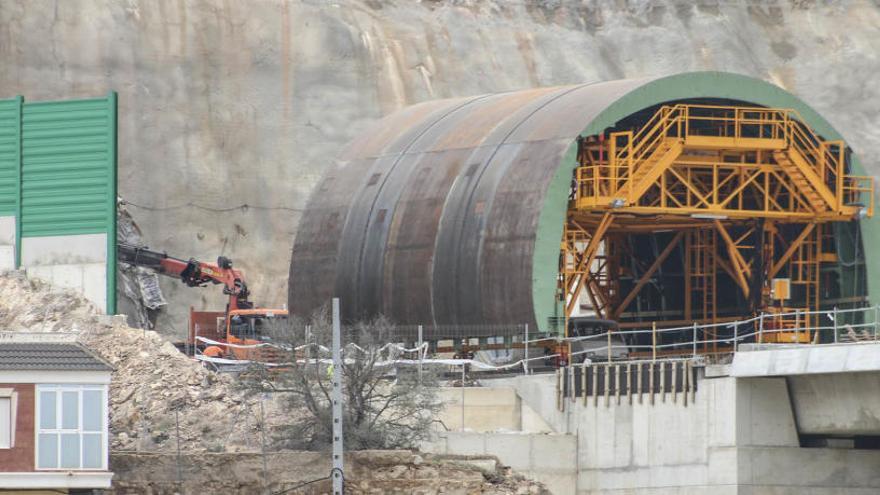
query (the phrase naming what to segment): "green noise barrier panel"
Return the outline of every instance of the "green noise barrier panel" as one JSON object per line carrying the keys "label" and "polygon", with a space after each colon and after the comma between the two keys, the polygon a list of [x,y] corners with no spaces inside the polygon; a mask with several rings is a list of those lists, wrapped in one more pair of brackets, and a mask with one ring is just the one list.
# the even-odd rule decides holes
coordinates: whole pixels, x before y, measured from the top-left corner
{"label": "green noise barrier panel", "polygon": [[50,238],[91,234],[106,234],[106,312],[115,313],[116,185],[117,99],[115,92],[101,98],[29,102],[20,97],[0,101],[0,217],[14,217],[14,267],[22,267],[22,241],[27,238]]}

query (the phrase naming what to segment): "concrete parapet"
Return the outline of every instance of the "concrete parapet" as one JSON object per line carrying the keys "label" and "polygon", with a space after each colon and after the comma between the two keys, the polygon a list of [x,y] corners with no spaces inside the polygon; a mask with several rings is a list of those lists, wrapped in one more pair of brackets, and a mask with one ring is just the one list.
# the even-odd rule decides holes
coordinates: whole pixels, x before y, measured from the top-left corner
{"label": "concrete parapet", "polygon": [[769,345],[765,344],[740,346],[740,351],[734,357],[730,370],[730,375],[736,377],[787,376],[811,374],[846,373],[880,371],[880,341],[856,343],[812,345]]}

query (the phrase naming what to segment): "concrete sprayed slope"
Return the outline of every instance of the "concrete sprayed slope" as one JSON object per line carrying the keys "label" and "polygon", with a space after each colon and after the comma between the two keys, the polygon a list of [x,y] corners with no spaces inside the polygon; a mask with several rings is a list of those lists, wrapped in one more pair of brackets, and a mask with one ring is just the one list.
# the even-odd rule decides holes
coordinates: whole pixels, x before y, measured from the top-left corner
{"label": "concrete sprayed slope", "polygon": [[[118,90],[120,194],[135,204],[131,209],[149,245],[180,255],[210,259],[223,252],[247,272],[257,301],[280,306],[286,299],[286,268],[299,215],[311,190],[343,146],[379,118],[411,103],[537,87],[662,75],[689,70],[727,70],[773,81],[808,101],[846,136],[872,172],[879,148],[880,87],[873,82],[880,69],[880,19],[877,5],[867,1],[797,2],[705,2],[639,1],[622,8],[610,3],[571,1],[433,1],[413,2],[377,0],[227,2],[219,0],[128,2],[109,0],[55,1],[3,0],[0,17],[0,97],[24,94],[29,101],[92,96]],[[220,291],[190,289],[165,279],[162,286],[172,304],[160,326],[164,332],[185,332],[187,307],[223,307]]]}
{"label": "concrete sprayed slope", "polygon": [[[829,139],[841,139],[829,123],[796,97],[760,80],[719,72],[698,72],[653,79],[623,80],[438,101],[407,108],[381,121],[349,145],[334,168],[328,171],[309,203],[294,245],[290,276],[290,308],[296,313],[307,315],[334,295],[342,298],[347,318],[371,317],[381,313],[405,324],[483,324],[528,323],[534,328],[545,328],[550,318],[562,316],[555,309],[558,252],[575,160],[577,137],[599,134],[630,114],[662,104],[692,98],[717,98],[770,107],[795,109],[815,131]],[[873,221],[866,221],[866,238],[872,243],[878,235]]]}

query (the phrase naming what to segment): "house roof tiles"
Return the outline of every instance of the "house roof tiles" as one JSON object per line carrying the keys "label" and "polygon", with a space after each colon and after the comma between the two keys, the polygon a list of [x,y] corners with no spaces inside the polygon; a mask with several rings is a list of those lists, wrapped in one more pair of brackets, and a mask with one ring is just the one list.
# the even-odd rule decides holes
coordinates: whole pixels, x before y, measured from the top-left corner
{"label": "house roof tiles", "polygon": [[80,344],[74,343],[41,343],[0,343],[0,370],[59,370],[82,371],[111,371],[113,366]]}

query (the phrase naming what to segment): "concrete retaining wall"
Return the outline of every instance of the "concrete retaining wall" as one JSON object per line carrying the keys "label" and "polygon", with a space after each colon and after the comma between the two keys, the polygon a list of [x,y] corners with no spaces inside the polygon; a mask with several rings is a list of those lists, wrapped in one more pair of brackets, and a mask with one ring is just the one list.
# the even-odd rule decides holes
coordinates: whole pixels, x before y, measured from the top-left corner
{"label": "concrete retaining wall", "polygon": [[15,270],[16,221],[14,216],[0,216],[0,271]]}
{"label": "concrete retaining wall", "polygon": [[79,235],[36,237],[26,237],[22,239],[21,267],[31,276],[43,279],[58,287],[73,289],[81,293],[101,310],[107,307],[107,234],[85,234]]}
{"label": "concrete retaining wall", "polygon": [[[21,240],[21,267],[32,277],[43,279],[58,287],[72,289],[81,293],[102,311],[107,307],[107,234],[86,234],[42,237],[26,237]],[[0,216],[0,272],[16,269],[16,220],[14,216]]]}
{"label": "concrete retaining wall", "polygon": [[466,387],[464,388],[443,388],[439,390],[439,397],[445,406],[438,417],[449,430],[492,431],[502,430],[540,432],[549,432],[553,430],[528,405],[524,405],[513,387]]}
{"label": "concrete retaining wall", "polygon": [[[569,434],[577,438],[576,464],[578,475],[574,492],[586,494],[701,494],[710,492],[714,495],[752,493],[799,494],[880,493],[880,451],[800,447],[797,422],[785,377],[735,378],[717,370],[714,378],[701,377],[694,401],[685,406],[683,402],[657,401],[653,403],[623,400],[609,404],[566,400],[563,412],[557,409],[555,376],[525,376],[496,381],[500,387],[514,387],[523,403],[537,412],[556,432]],[[508,462],[503,452],[498,454],[502,462]],[[460,445],[452,440],[450,447]]]}

